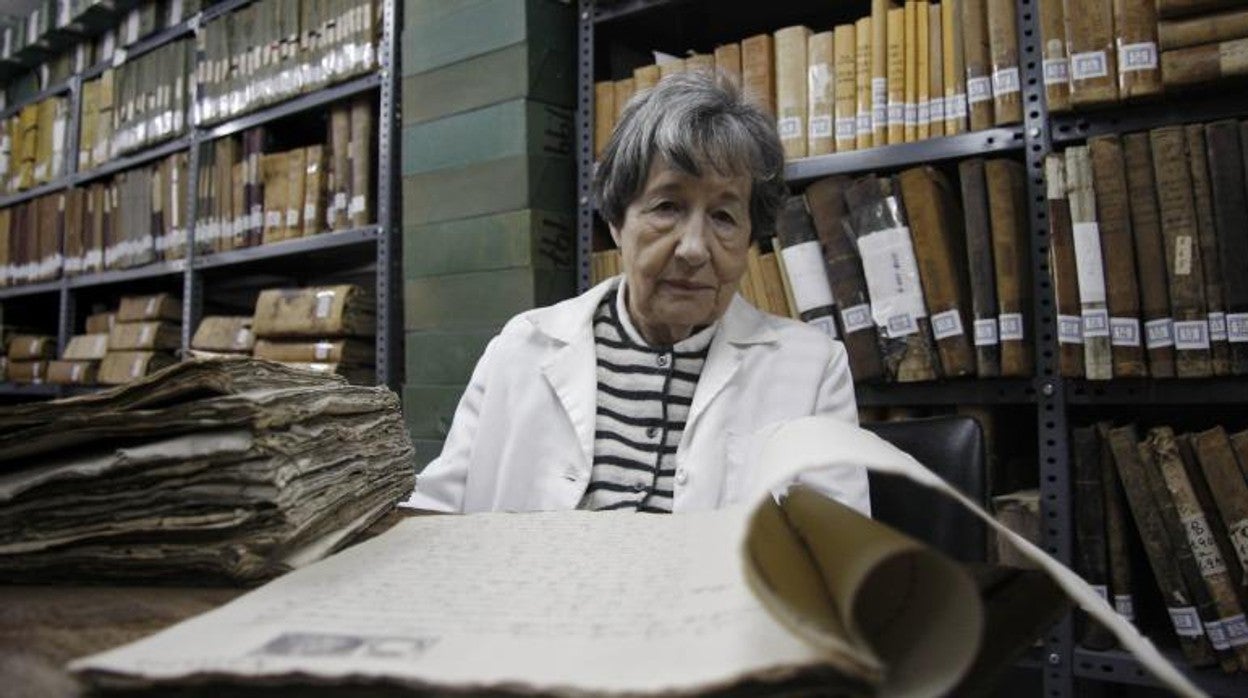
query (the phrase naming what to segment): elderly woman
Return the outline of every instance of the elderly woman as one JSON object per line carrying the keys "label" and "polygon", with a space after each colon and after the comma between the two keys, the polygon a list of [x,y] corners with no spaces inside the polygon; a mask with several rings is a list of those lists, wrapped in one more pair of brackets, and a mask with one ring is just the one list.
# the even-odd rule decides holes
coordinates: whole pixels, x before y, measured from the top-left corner
{"label": "elderly woman", "polygon": [[[771,119],[727,83],[704,73],[673,76],[630,101],[603,155],[595,186],[601,211],[620,250],[623,273],[568,301],[519,314],[490,342],[459,405],[443,453],[420,474],[408,507],[442,511],[621,509],[648,512],[694,511],[734,504],[761,473],[750,472],[760,430],[791,418],[819,414],[855,422],[856,408],[846,354],[840,343],[808,325],[762,313],[737,295],[753,232],[770,233],[784,194],[782,147]],[[870,511],[865,470],[821,472],[804,482],[863,512]]]}

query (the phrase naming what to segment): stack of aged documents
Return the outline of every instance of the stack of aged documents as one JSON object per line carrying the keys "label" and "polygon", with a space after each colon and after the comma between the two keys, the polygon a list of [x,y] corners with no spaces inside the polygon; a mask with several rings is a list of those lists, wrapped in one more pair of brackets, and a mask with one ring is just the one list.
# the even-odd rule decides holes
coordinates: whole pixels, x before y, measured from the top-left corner
{"label": "stack of aged documents", "polygon": [[254,359],[219,359],[181,363],[125,386],[93,395],[0,410],[0,579],[14,581],[137,579],[182,583],[257,582],[325,556],[391,508],[414,487],[413,453],[395,394],[384,388],[350,386],[336,376],[318,375]]}

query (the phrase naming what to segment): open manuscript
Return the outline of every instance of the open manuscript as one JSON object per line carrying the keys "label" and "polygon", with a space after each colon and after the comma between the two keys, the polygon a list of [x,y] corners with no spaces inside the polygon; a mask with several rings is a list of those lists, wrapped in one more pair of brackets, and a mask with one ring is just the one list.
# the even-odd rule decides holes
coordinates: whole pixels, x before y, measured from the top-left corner
{"label": "open manuscript", "polygon": [[1062,591],[1112,630],[1157,678],[1180,695],[1202,695],[1078,577],[1014,534],[997,527],[1043,570],[1027,593],[1003,593],[992,574],[977,575],[926,546],[800,486],[777,503],[769,491],[807,468],[857,465],[906,476],[958,499],[996,527],[993,520],[903,453],[868,432],[825,418],[806,418],[777,428],[759,457],[768,481],[756,483],[757,506],[669,516],[579,512],[418,517],[324,561],[288,574],[222,607],[138,642],[75,662],[70,668],[102,687],[219,692],[224,685],[255,690],[317,687],[321,691],[479,691],[503,694],[610,695],[734,695],[785,694],[921,696],[974,693],[975,680],[1010,661],[1004,645],[1026,646],[1063,607]]}

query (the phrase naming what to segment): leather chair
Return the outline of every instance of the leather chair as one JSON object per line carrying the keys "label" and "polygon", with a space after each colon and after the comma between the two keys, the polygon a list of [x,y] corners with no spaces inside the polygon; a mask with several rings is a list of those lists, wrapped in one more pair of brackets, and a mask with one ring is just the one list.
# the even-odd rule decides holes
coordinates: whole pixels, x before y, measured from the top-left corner
{"label": "leather chair", "polygon": [[[873,517],[935,547],[951,557],[964,562],[981,562],[986,560],[987,526],[964,508],[926,488],[897,476],[872,473],[868,476]],[[864,423],[864,427],[912,456],[974,501],[986,506],[986,458],[983,432],[977,421],[966,416],[941,416],[903,421]]]}

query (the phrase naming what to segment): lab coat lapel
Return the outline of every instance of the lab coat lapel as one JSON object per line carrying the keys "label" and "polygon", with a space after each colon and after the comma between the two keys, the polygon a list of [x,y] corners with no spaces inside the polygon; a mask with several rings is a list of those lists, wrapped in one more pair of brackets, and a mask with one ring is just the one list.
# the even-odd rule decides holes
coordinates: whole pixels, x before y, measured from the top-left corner
{"label": "lab coat lapel", "polygon": [[776,341],[776,336],[767,324],[762,313],[751,306],[738,295],[733,300],[721,321],[721,326],[712,340],[702,374],[698,381],[686,426],[687,431],[692,430],[700,418],[742,367],[745,355],[751,345]]}

